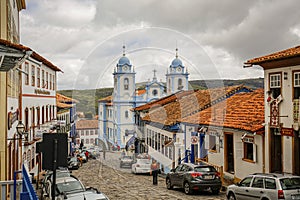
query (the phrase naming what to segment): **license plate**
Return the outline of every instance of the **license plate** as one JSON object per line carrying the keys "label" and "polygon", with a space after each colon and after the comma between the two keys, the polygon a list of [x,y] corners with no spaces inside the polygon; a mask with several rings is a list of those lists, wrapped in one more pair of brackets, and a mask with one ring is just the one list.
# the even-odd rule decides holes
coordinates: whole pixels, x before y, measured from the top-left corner
{"label": "license plate", "polygon": [[299,200],[300,198],[300,194],[294,194],[296,195],[291,195],[292,199],[293,200]]}
{"label": "license plate", "polygon": [[208,175],[204,176],[204,179],[213,179],[213,176],[211,175]]}

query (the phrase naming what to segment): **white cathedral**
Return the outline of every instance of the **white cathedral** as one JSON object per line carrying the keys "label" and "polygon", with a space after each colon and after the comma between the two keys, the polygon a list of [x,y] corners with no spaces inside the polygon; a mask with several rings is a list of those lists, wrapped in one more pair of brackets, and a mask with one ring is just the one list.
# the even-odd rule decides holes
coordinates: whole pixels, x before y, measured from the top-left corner
{"label": "white cathedral", "polygon": [[125,53],[125,46],[123,46],[123,55],[119,60],[113,72],[114,84],[114,90],[112,95],[108,97],[99,100],[98,112],[99,126],[99,136],[100,142],[108,148],[112,146],[118,146],[121,148],[125,148],[126,142],[135,135],[135,118],[134,113],[130,110],[136,107],[183,90],[188,90],[188,79],[189,73],[182,63],[182,62],[178,57],[178,50],[176,47],[176,55],[168,69],[166,75],[166,84],[158,81],[156,75],[156,69],[153,70],[154,74],[152,81],[148,81],[144,89],[137,90],[135,78],[136,74],[134,67],[126,56]]}

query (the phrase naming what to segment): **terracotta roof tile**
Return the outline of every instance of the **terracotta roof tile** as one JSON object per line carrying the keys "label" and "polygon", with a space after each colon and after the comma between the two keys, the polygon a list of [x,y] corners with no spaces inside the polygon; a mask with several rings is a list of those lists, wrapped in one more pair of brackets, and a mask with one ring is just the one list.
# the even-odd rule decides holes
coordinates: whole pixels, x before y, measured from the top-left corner
{"label": "terracotta roof tile", "polygon": [[102,98],[97,101],[101,102],[111,102],[112,100],[112,96],[113,95]]}
{"label": "terracotta roof tile", "polygon": [[26,52],[24,51],[33,51],[31,57],[37,60],[38,61],[42,62],[42,63],[50,68],[55,71],[63,71],[58,67],[56,66],[46,59],[30,48],[22,45],[20,44],[16,44],[6,40],[2,39],[0,39],[0,44],[13,48]]}
{"label": "terracotta roof tile", "polygon": [[206,125],[221,126],[230,128],[239,129],[255,132],[263,128],[262,124],[264,123],[264,89],[260,89],[253,92],[241,93],[236,94],[232,96],[226,100],[214,105],[207,109],[201,111],[195,114],[182,119],[177,120],[180,122],[184,122],[194,124],[201,124]]}
{"label": "terracotta roof tile", "polygon": [[78,103],[79,101],[69,97],[63,95],[58,93],[56,93],[56,99],[58,102],[67,103]]}
{"label": "terracotta roof tile", "polygon": [[59,102],[56,102],[56,106],[59,108],[70,108],[74,106],[71,104],[67,104]]}
{"label": "terracotta roof tile", "polygon": [[98,120],[81,120],[77,122],[76,123],[76,128],[77,130],[84,129],[98,129]]}
{"label": "terracotta roof tile", "polygon": [[[149,113],[142,118],[143,120],[148,121],[160,123],[166,125],[170,125],[174,124],[179,120],[187,116],[192,115],[215,104],[240,90],[245,89],[250,90],[241,85],[237,86],[234,86],[222,88],[217,88],[205,90],[201,90],[194,92],[190,93],[185,93],[185,96],[181,96],[177,99],[171,95],[172,101],[169,100],[168,103],[164,101],[167,104],[159,105],[150,107]],[[147,108],[147,106],[144,107]]]}
{"label": "terracotta roof tile", "polygon": [[146,93],[146,90],[144,89],[142,90],[136,90],[136,95],[139,96]]}
{"label": "terracotta roof tile", "polygon": [[296,47],[291,48],[277,52],[267,55],[251,59],[245,62],[245,64],[260,64],[264,62],[277,60],[284,59],[292,57],[300,56],[300,46],[296,46]]}
{"label": "terracotta roof tile", "polygon": [[134,111],[138,111],[147,110],[156,107],[162,106],[171,102],[176,101],[182,97],[192,93],[194,92],[193,90],[189,90],[187,91],[181,91],[176,93],[162,98],[151,102],[135,108]]}

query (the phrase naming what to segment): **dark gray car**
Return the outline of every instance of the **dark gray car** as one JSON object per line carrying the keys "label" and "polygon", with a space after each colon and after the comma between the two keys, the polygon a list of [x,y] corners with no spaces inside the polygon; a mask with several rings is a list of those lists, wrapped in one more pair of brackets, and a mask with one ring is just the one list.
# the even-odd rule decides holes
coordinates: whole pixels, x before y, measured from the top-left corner
{"label": "dark gray car", "polygon": [[179,165],[174,169],[172,169],[170,173],[168,173],[166,177],[166,181],[167,189],[172,189],[174,186],[178,187],[183,188],[185,193],[187,194],[191,194],[194,190],[202,191],[207,190],[211,190],[213,194],[218,194],[220,191],[222,185],[221,180],[219,174],[216,169],[212,166],[204,165],[196,165],[189,163],[184,163]]}

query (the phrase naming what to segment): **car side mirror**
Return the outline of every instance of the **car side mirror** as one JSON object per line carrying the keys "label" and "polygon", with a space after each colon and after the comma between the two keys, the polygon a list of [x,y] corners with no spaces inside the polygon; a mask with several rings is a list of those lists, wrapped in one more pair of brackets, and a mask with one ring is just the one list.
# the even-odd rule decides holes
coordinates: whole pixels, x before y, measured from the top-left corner
{"label": "car side mirror", "polygon": [[239,182],[236,183],[237,186],[241,186],[241,183]]}

